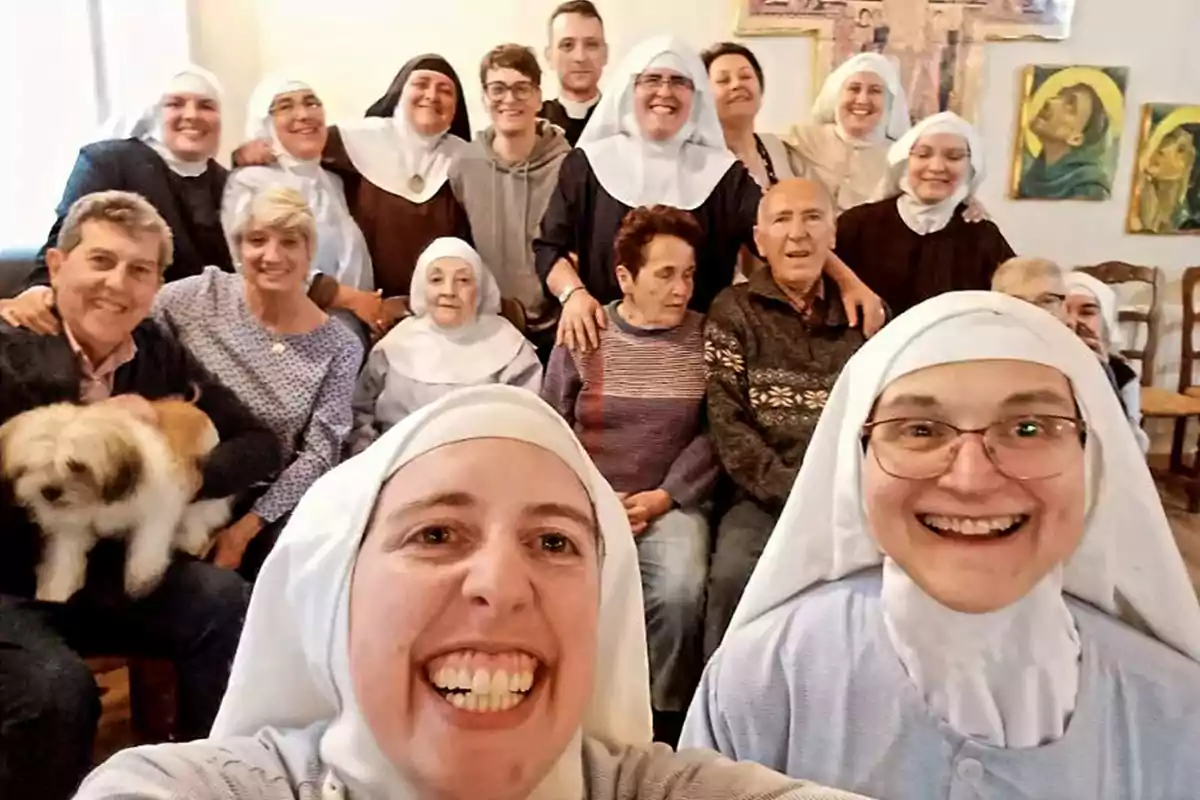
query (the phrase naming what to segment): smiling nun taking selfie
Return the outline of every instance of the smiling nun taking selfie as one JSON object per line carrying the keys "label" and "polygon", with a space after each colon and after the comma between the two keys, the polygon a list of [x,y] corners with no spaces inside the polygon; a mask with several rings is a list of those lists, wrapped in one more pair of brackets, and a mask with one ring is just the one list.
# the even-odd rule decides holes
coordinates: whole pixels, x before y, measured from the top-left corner
{"label": "smiling nun taking selfie", "polygon": [[958,292],[930,300],[894,320],[851,359],[831,393],[790,498],[692,705],[682,741],[848,790],[895,800],[965,797],[1170,800],[1194,796],[1200,780],[1200,607],[1141,452],[1097,359],[1068,327],[1036,306],[996,292]]}
{"label": "smiling nun taking selfie", "polygon": [[531,797],[564,800],[829,800],[847,796],[785,778],[756,764],[736,764],[701,751],[676,756],[666,745],[651,745],[649,681],[637,555],[625,510],[564,421],[531,392],[513,387],[489,386],[463,389],[410,416],[362,455],[331,471],[305,496],[264,569],[255,591],[226,697],[209,740],[134,749],[117,755],[88,779],[78,796],[83,800],[144,800],[186,797],[190,800],[524,800]]}

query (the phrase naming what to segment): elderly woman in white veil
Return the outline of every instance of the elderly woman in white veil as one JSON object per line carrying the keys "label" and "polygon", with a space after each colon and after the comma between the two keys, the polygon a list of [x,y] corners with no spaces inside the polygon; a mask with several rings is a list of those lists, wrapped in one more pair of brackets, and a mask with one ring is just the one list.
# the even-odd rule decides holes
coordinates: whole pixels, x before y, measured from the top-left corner
{"label": "elderly woman in white veil", "polygon": [[1150,438],[1142,428],[1141,385],[1138,374],[1121,354],[1124,340],[1119,324],[1118,298],[1114,289],[1093,276],[1082,271],[1072,271],[1065,276],[1066,294],[1064,309],[1067,322],[1077,334],[1096,354],[1105,370],[1125,412],[1136,440],[1144,453],[1149,450]]}
{"label": "elderly woman in white veil", "polygon": [[379,335],[386,318],[380,293],[375,291],[373,267],[363,234],[349,212],[342,179],[321,166],[321,156],[329,136],[323,103],[309,83],[281,76],[271,76],[262,81],[252,94],[247,110],[246,139],[269,141],[275,160],[270,166],[249,166],[234,170],[229,177],[222,203],[222,223],[234,254],[238,253],[230,233],[259,192],[278,184],[297,190],[307,202],[317,224],[316,250],[308,279],[309,296],[318,306],[351,328],[369,350],[369,333]]}
{"label": "elderly woman in white veil", "polygon": [[833,390],[786,508],[693,703],[683,740],[842,788],[897,800],[966,796],[1092,800],[1098,797],[1178,798],[1192,796],[1200,781],[1200,608],[1148,471],[1096,358],[1059,320],[1020,300],[992,292],[961,292],[936,297],[896,319],[852,358]]}
{"label": "elderly woman in white veil", "polygon": [[533,345],[501,313],[501,298],[497,283],[477,252],[463,240],[447,237],[433,241],[419,257],[412,279],[409,298],[412,314],[393,329],[370,351],[353,398],[354,426],[347,444],[350,453],[359,453],[384,432],[420,408],[463,386],[494,384],[516,385],[536,393],[540,392],[543,370]]}
{"label": "elderly woman in white veil", "polygon": [[650,745],[650,715],[644,629],[634,542],[621,504],[562,419],[536,396],[510,387],[475,387],[447,397],[398,426],[368,452],[331,472],[305,497],[263,572],[252,600],[227,695],[209,740],[124,751],[92,775],[80,790],[81,800],[147,800],[151,798],[304,800],[591,798],[595,800],[810,799],[834,796],[750,764],[736,764],[702,753],[675,755],[664,745]]}
{"label": "elderly woman in white veil", "polygon": [[[657,36],[637,44],[617,69],[619,89],[604,94],[575,149],[563,160],[556,187],[533,245],[538,273],[563,307],[557,342],[585,352],[599,346],[598,328],[607,326],[603,305],[623,297],[614,272],[613,245],[622,220],[632,208],[665,204],[691,212],[705,233],[705,246],[697,249],[694,288],[689,307],[705,315],[717,293],[732,283],[741,247],[754,248],[753,233],[762,192],[744,165],[728,150],[705,67],[695,49],[675,37]],[[884,311],[877,297],[836,258],[826,267],[840,287],[849,318],[856,323],[860,305],[869,332],[882,325]]]}
{"label": "elderly woman in white veil", "polygon": [[909,109],[896,66],[885,56],[875,53],[863,53],[849,58],[827,77],[814,104],[810,122],[793,127],[790,142],[808,163],[818,179],[829,192],[839,213],[872,200],[888,173],[887,151],[890,145],[901,138],[910,128]]}
{"label": "elderly woman in white veil", "polygon": [[220,206],[228,171],[214,160],[220,144],[222,87],[214,74],[190,64],[156,84],[152,99],[107,121],[96,140],[82,147],[65,187],[47,240],[38,255],[38,265],[28,280],[28,288],[16,298],[0,301],[0,320],[48,334],[60,331],[45,261],[46,250],[57,245],[59,231],[72,204],[84,195],[108,189],[136,192],[152,204],[172,230],[173,258],[163,277],[167,281],[198,274],[208,265],[232,272],[231,256],[221,229]]}

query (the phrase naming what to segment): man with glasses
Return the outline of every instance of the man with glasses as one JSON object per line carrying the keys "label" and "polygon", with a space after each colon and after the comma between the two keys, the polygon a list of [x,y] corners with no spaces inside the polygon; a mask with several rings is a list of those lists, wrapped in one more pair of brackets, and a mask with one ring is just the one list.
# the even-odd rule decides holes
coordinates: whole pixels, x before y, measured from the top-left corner
{"label": "man with glasses", "polygon": [[829,393],[841,369],[864,341],[862,330],[849,327],[836,283],[826,275],[824,267],[835,240],[834,210],[828,193],[814,181],[790,178],[775,185],[763,196],[753,240],[770,268],[756,271],[747,282],[727,288],[713,301],[706,325],[707,403],[711,434],[723,467],[734,483],[734,504],[719,522],[710,570],[704,644],[706,658],[715,651],[790,492]]}
{"label": "man with glasses", "polygon": [[549,24],[549,44],[545,53],[546,59],[559,77],[559,98],[545,101],[541,108],[540,115],[562,129],[571,145],[575,145],[591,117],[600,97],[599,82],[607,61],[607,47],[602,19],[594,4],[588,0],[573,0],[560,4],[552,13]]}
{"label": "man with glasses", "polygon": [[532,243],[557,182],[560,164],[571,148],[560,129],[536,116],[541,105],[541,70],[532,49],[516,44],[503,44],[488,52],[479,68],[484,100],[493,124],[474,139],[451,168],[450,180],[453,191],[467,213],[477,251],[494,276],[504,297],[520,301],[527,317],[526,332],[545,364],[553,347],[558,304],[548,302],[535,267]]}

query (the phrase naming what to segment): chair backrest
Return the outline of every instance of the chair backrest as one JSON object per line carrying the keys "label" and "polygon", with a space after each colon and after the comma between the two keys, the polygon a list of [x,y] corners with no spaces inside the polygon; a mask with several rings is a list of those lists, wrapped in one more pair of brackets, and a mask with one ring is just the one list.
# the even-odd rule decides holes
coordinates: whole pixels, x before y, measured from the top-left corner
{"label": "chair backrest", "polygon": [[1196,303],[1195,290],[1200,281],[1200,266],[1193,266],[1185,269],[1183,274],[1181,298],[1182,304],[1182,343],[1180,369],[1179,390],[1181,394],[1193,385],[1193,364],[1198,356],[1193,340],[1198,314],[1195,304]]}
{"label": "chair backrest", "polygon": [[1146,327],[1146,340],[1142,347],[1129,347],[1122,350],[1121,355],[1127,359],[1141,361],[1141,385],[1153,386],[1154,366],[1158,343],[1160,310],[1159,305],[1161,272],[1158,267],[1140,266],[1118,261],[1108,261],[1092,266],[1076,267],[1078,271],[1089,274],[1106,284],[1117,285],[1130,283],[1145,284],[1150,287],[1150,303],[1146,309],[1120,308],[1118,315],[1118,323],[1133,322]]}
{"label": "chair backrest", "polygon": [[[501,315],[506,319],[523,334],[527,332],[527,316],[523,304],[514,298],[501,298]],[[399,296],[388,298],[385,302],[391,314],[398,318],[408,315],[411,311],[408,296]]]}

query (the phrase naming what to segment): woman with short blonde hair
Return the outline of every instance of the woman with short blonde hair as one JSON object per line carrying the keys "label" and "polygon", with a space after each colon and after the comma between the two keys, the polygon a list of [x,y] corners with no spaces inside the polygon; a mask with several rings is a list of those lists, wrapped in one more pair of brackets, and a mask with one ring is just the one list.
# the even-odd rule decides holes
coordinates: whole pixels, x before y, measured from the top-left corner
{"label": "woman with short blonde hair", "polygon": [[350,400],[364,349],[355,335],[320,309],[308,296],[307,280],[318,237],[314,216],[303,196],[293,189],[275,186],[254,195],[229,234],[236,247],[241,270],[240,276],[209,267],[200,275],[170,284],[159,293],[154,312],[210,372],[227,386],[278,435],[286,467],[274,482],[253,493],[253,500],[216,539],[216,562],[253,578],[293,507],[312,482],[340,460],[341,446],[351,424]]}

